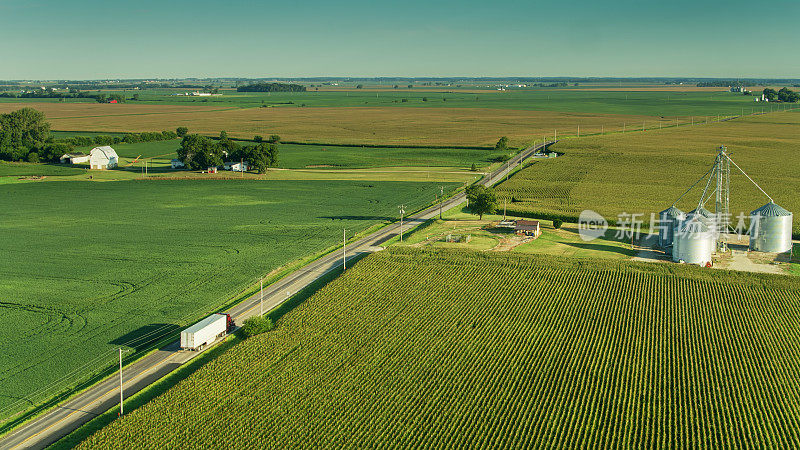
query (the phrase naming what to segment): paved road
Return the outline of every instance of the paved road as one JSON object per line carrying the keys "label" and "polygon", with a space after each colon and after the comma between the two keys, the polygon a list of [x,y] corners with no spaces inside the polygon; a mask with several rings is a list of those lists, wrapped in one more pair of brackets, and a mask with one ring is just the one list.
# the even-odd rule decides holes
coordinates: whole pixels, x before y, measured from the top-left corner
{"label": "paved road", "polygon": [[[54,408],[3,437],[0,443],[1,449],[44,448],[65,436],[93,418],[119,404],[119,377],[115,374],[61,405]],[[198,352],[180,351],[177,341],[123,368],[123,389],[126,398],[167,374],[199,354]],[[341,270],[343,251],[339,250],[320,258],[265,288],[263,299],[263,312],[269,311],[331,271]],[[381,244],[400,234],[399,221],[347,245],[346,259],[349,260],[380,248]],[[489,186],[501,181],[519,164],[541,149],[541,145],[530,147],[519,153],[500,168],[484,177],[479,183]],[[259,314],[262,308],[260,294],[256,294],[228,310],[238,325],[248,317]],[[439,214],[439,206],[437,205],[406,218],[402,228],[405,233]],[[466,199],[463,192],[443,202],[442,210],[446,211],[463,203]]]}

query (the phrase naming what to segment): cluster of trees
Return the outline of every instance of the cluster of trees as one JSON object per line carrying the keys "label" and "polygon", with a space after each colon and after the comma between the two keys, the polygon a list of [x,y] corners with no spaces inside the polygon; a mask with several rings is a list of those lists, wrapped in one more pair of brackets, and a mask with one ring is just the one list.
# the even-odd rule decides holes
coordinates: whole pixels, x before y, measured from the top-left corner
{"label": "cluster of trees", "polygon": [[50,134],[50,127],[43,113],[32,108],[25,108],[5,114],[0,114],[0,159],[10,161],[20,161],[39,162],[43,160],[54,161],[59,159],[61,155],[73,150],[68,144],[55,142]]}
{"label": "cluster of trees", "polygon": [[270,82],[256,82],[243,86],[237,87],[237,92],[305,92],[307,87],[297,84]]}
{"label": "cluster of trees", "polygon": [[493,188],[480,185],[471,185],[466,188],[465,192],[468,202],[468,207],[471,213],[478,216],[481,221],[484,214],[490,214],[496,210],[496,204],[497,200],[495,192]]}
{"label": "cluster of trees", "polygon": [[776,101],[781,102],[792,103],[800,101],[800,95],[796,92],[785,87],[777,91],[773,89],[769,88],[764,88],[763,93],[766,99],[772,102]]}
{"label": "cluster of trees", "polygon": [[221,165],[226,161],[236,162],[242,160],[249,161],[250,167],[261,173],[265,173],[268,168],[277,164],[278,154],[277,144],[273,143],[258,142],[254,145],[247,145],[243,146],[229,139],[226,132],[222,131],[218,140],[195,134],[188,134],[184,135],[177,153],[179,159],[191,170],[200,170]]}

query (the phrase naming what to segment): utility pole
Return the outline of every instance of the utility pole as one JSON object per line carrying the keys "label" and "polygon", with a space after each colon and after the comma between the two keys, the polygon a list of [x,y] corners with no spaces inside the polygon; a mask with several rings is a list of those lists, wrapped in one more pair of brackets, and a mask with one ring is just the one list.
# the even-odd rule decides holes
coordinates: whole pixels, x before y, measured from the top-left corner
{"label": "utility pole", "polygon": [[504,197],[504,209],[503,220],[505,223],[506,219],[506,212],[507,198]]}
{"label": "utility pole", "polygon": [[243,179],[244,175],[244,171],[243,158],[242,157],[240,164],[241,176]]}
{"label": "utility pole", "polygon": [[440,206],[439,211],[439,219],[442,220],[443,199],[443,186],[440,186],[440,190],[439,205]]}
{"label": "utility pole", "polygon": [[557,141],[557,129],[554,129],[554,141]]}
{"label": "utility pole", "polygon": [[577,128],[577,137],[580,137],[580,126],[578,123]]}
{"label": "utility pole", "polygon": [[626,130],[626,124],[627,123],[623,122],[623,132],[622,130],[623,134],[624,134]]}
{"label": "utility pole", "polygon": [[405,212],[405,208],[404,204],[399,206],[400,218],[400,241],[402,244],[403,240],[403,216]]}
{"label": "utility pole", "polygon": [[260,316],[263,316],[264,313],[263,308],[263,277],[261,277],[260,282]]}
{"label": "utility pole", "polygon": [[346,270],[346,229],[344,229],[343,232],[343,270]]}
{"label": "utility pole", "polygon": [[120,393],[120,410],[119,415],[122,416],[123,414],[123,390],[122,367],[122,349],[120,346],[119,351],[119,371]]}

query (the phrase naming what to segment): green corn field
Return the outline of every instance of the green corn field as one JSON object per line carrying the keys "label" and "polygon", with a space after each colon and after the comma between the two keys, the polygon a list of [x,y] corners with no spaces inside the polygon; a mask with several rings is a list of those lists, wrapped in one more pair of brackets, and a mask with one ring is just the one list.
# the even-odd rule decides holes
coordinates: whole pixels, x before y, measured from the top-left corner
{"label": "green corn field", "polygon": [[790,277],[727,272],[675,265],[566,259],[503,254],[398,248],[370,255],[278,321],[276,329],[238,344],[154,400],[89,437],[83,448],[255,448],[328,447],[478,448],[741,447],[798,448],[800,438],[800,280]]}

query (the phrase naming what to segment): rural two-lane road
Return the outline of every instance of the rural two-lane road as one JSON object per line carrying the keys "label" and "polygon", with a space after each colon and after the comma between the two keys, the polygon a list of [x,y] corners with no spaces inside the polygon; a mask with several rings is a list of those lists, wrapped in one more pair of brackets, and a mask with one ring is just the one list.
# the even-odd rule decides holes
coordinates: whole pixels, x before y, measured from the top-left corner
{"label": "rural two-lane road", "polygon": [[[0,449],[45,448],[100,414],[119,404],[119,375],[114,375],[14,430],[0,439]],[[123,368],[123,389],[126,398],[134,394],[198,355],[198,352],[180,351],[177,341]],[[263,300],[263,312],[270,311],[329,272],[342,269],[342,251],[335,251],[324,256],[295,271],[265,288]],[[347,245],[347,260],[374,250],[383,243],[399,234],[400,224],[394,223]],[[521,151],[498,169],[484,177],[479,183],[489,186],[498,183],[520,164],[542,148],[543,143]],[[245,319],[260,313],[260,294],[257,293],[228,310],[238,325]],[[439,204],[408,217],[403,224],[403,233],[407,232],[439,214]],[[441,209],[448,210],[461,204],[467,199],[463,192],[443,202]]]}

